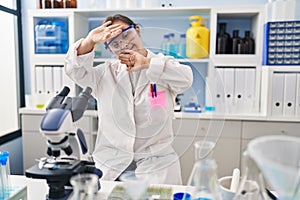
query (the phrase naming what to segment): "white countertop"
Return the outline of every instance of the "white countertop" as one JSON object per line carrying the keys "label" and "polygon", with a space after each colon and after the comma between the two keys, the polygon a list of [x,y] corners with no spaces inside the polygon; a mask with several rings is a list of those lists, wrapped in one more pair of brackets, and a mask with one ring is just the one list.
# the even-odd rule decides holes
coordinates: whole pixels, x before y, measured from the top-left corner
{"label": "white countertop", "polygon": [[[234,120],[255,121],[266,121],[285,122],[300,122],[300,117],[277,117],[267,116],[259,113],[253,114],[220,114],[212,112],[202,113],[194,113],[178,112],[174,112],[174,115],[175,119],[201,119],[205,120],[206,119],[211,120],[209,119],[222,120]],[[45,109],[32,108],[28,108],[24,107],[19,109],[20,114],[43,114],[45,113]],[[87,110],[84,112],[84,116],[97,117],[97,110]]]}
{"label": "white countertop", "polygon": [[[46,195],[48,192],[48,186],[45,179],[34,179],[19,175],[11,175],[11,182],[12,186],[27,186],[27,199],[30,200],[41,200],[46,199]],[[100,179],[101,188],[99,192],[97,197],[101,197],[102,198],[97,198],[98,200],[102,199],[106,199],[106,198],[111,192],[116,185],[120,185],[124,183],[120,182],[110,181],[105,181]],[[184,192],[186,189],[186,187],[181,185],[156,185],[154,186],[167,187],[172,187],[173,191],[173,193],[180,192]]]}

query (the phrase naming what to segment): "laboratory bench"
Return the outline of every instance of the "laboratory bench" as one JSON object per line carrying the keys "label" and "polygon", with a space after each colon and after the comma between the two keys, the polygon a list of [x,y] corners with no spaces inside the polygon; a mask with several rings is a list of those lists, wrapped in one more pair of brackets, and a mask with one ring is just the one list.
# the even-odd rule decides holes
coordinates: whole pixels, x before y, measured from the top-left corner
{"label": "laboratory bench", "polygon": [[[204,139],[218,142],[213,152],[213,156],[216,160],[218,165],[218,177],[230,175],[235,167],[241,167],[242,153],[246,148],[250,140],[263,135],[283,135],[300,136],[299,132],[300,128],[300,118],[282,118],[268,117],[260,114],[242,115],[224,115],[212,113],[189,113],[175,112],[173,125],[174,135],[173,147],[179,156],[182,170],[183,183],[187,183],[188,178],[192,170],[194,162],[194,149],[193,145],[195,141]],[[46,139],[39,131],[39,126],[45,110],[41,109],[21,108],[20,110],[22,126],[22,133],[24,169],[27,169],[36,163],[35,159],[46,156]],[[89,149],[93,150],[96,138],[98,126],[98,122],[97,111],[93,110],[86,110],[83,117],[77,122],[77,126],[82,129],[86,137]]]}
{"label": "laboratory bench", "polygon": [[[41,200],[46,199],[46,195],[48,192],[48,186],[45,179],[36,179],[28,178],[24,176],[15,175],[11,175],[10,178],[12,186],[18,186],[22,187],[26,186],[27,190],[27,199],[30,200]],[[101,187],[97,195],[97,200],[106,200],[110,193],[113,191],[114,187],[119,186],[117,185],[122,186],[123,182],[111,181],[105,181],[100,179],[100,183]],[[173,193],[182,192],[186,191],[186,187],[181,185],[165,185],[159,184],[161,185],[149,185],[151,186],[164,187],[168,188],[172,188]]]}

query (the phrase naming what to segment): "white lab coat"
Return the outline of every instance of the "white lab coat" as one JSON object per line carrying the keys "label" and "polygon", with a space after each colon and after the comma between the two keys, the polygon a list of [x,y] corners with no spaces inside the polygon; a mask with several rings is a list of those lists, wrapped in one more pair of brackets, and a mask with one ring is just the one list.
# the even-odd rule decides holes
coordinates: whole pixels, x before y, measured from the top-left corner
{"label": "white lab coat", "polygon": [[[93,158],[97,167],[103,171],[103,180],[115,180],[127,167],[134,160],[137,164],[136,172],[148,177],[151,183],[181,184],[181,177],[179,159],[172,146],[173,139],[172,121],[173,117],[174,101],[177,94],[181,93],[192,85],[193,77],[191,68],[178,62],[171,57],[167,57],[161,54],[156,55],[149,50],[147,57],[151,58],[150,67],[139,72],[132,72],[132,77],[129,76],[129,72],[126,71],[126,65],[120,64],[118,60],[114,62],[107,62],[96,67],[92,67],[93,63],[94,52],[78,56],[76,50],[82,40],[78,40],[75,44],[71,45],[67,54],[65,62],[65,70],[68,76],[78,84],[83,87],[90,86],[93,91],[93,95],[97,100],[98,104],[99,128]],[[151,96],[150,89],[150,83],[156,83],[158,94],[158,102]],[[134,87],[131,86],[136,83]]]}

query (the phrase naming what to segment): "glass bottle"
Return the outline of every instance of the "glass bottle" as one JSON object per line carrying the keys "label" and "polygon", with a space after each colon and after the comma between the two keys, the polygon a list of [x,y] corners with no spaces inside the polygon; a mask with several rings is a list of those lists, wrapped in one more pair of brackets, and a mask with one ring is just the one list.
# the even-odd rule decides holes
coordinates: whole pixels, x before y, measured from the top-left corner
{"label": "glass bottle", "polygon": [[168,48],[169,50],[169,55],[175,57],[173,58],[177,58],[177,47],[175,39],[175,35],[174,33],[170,33],[169,35],[170,39],[169,37],[169,44],[168,42],[169,48]]}
{"label": "glass bottle", "polygon": [[217,44],[216,53],[219,54],[226,54],[231,53],[230,44],[230,36],[226,31],[226,23],[220,23],[219,26],[219,33],[217,35]]}
{"label": "glass bottle", "polygon": [[[239,54],[237,53],[241,54],[243,53],[243,49],[241,49],[243,45],[242,43],[241,45],[242,41],[241,38],[239,36],[239,30],[233,30],[232,45],[232,54]],[[241,51],[238,51],[238,47],[239,49]]]}
{"label": "glass bottle", "polygon": [[180,39],[178,43],[178,48],[177,46],[178,53],[177,57],[180,58],[186,58],[186,34],[181,34],[180,37]]}
{"label": "glass bottle", "polygon": [[256,164],[253,160],[248,154],[246,150],[243,154],[243,165],[244,163],[243,170],[243,175],[237,192],[234,198],[234,200],[253,200],[251,199],[260,200],[267,200],[269,199],[265,189],[264,180],[262,172],[261,172]]}
{"label": "glass bottle", "polygon": [[37,0],[37,8],[39,9],[43,9],[43,0]]}
{"label": "glass bottle", "polygon": [[188,187],[187,192],[191,194],[192,198],[190,199],[203,200],[221,200],[221,195],[218,188],[217,166],[216,162],[211,155],[213,151],[215,144],[214,142],[206,141],[198,141],[194,144],[195,150],[195,156],[196,160],[191,174],[188,181]]}
{"label": "glass bottle", "polygon": [[77,1],[75,0],[65,0],[65,8],[77,8]]}
{"label": "glass bottle", "polygon": [[53,0],[53,8],[64,8],[64,4],[63,0]]}
{"label": "glass bottle", "polygon": [[52,0],[44,0],[44,8],[52,8]]}
{"label": "glass bottle", "polygon": [[255,52],[255,43],[253,38],[251,38],[251,32],[249,31],[245,31],[245,36],[243,40],[245,45],[245,54],[254,54]]}
{"label": "glass bottle", "polygon": [[168,50],[169,46],[168,43],[169,45],[169,34],[165,34],[163,37],[163,40],[161,46],[161,50],[164,55],[169,55],[169,48]]}
{"label": "glass bottle", "polygon": [[71,177],[70,182],[73,188],[73,194],[71,198],[73,200],[95,200],[97,199],[98,185],[98,181],[99,177],[95,174],[86,173],[84,174],[78,174],[74,176]]}

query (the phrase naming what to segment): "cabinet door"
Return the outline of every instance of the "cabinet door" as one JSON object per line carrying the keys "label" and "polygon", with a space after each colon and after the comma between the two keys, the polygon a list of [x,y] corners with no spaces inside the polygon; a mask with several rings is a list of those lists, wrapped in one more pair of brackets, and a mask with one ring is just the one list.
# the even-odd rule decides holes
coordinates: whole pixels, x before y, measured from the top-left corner
{"label": "cabinet door", "polygon": [[[186,119],[177,119],[173,121],[174,127],[175,137],[173,142],[173,146],[178,155],[180,159],[181,168],[183,183],[186,185],[195,161],[194,157],[194,142],[200,140],[207,140],[214,141],[217,143],[214,150],[213,155],[217,162],[218,166],[218,177],[226,176],[232,174],[233,168],[240,166],[240,136],[241,122],[237,121],[208,120]],[[182,124],[179,126],[180,122]]]}
{"label": "cabinet door", "polygon": [[47,156],[47,141],[46,139],[40,132],[36,131],[23,131],[22,135],[23,151],[23,163],[24,171],[36,164],[39,163],[35,160]]}
{"label": "cabinet door", "polygon": [[249,142],[253,139],[257,137],[269,135],[288,135],[293,136],[300,137],[300,132],[299,134],[300,127],[300,123],[296,122],[269,122],[249,121],[244,121],[242,124],[242,150],[246,149]]}

